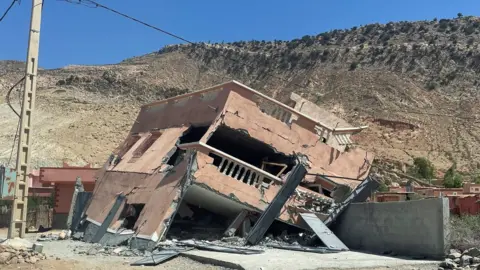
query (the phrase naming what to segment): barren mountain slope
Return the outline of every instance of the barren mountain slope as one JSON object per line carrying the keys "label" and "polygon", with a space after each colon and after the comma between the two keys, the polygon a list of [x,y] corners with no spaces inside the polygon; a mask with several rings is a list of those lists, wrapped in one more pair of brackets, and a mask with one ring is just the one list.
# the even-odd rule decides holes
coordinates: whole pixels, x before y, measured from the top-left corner
{"label": "barren mountain slope", "polygon": [[[478,122],[478,77],[480,69],[480,55],[479,42],[480,22],[478,18],[470,17],[460,19],[423,22],[403,22],[384,25],[369,25],[348,30],[339,30],[291,41],[279,41],[267,42],[257,41],[226,44],[204,44],[168,46],[157,52],[129,59],[115,65],[95,66],[69,66],[60,69],[40,71],[36,114],[34,124],[35,131],[33,157],[35,165],[55,165],[66,159],[75,163],[91,162],[102,163],[119,142],[123,140],[135,118],[140,104],[211,86],[228,80],[235,79],[284,102],[293,91],[322,106],[355,124],[368,124],[370,128],[356,137],[360,147],[376,152],[381,158],[410,163],[413,156],[427,156],[441,169],[446,169],[454,159],[462,170],[471,171],[478,169],[476,160],[480,157],[480,126]],[[0,160],[8,160],[17,121],[16,117],[5,104],[0,104]],[[23,71],[21,63],[0,61],[0,94],[4,95],[10,86],[20,79]],[[18,109],[17,94],[15,90],[12,95],[14,105]]]}

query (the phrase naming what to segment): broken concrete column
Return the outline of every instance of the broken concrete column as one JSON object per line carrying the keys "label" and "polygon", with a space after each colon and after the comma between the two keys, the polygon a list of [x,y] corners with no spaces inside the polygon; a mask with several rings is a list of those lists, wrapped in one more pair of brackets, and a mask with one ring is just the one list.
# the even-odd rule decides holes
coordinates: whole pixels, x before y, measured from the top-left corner
{"label": "broken concrete column", "polygon": [[248,215],[248,211],[244,209],[239,213],[233,221],[228,227],[226,231],[224,233],[225,236],[234,236],[236,232],[240,227],[243,223]]}
{"label": "broken concrete column", "polygon": [[294,168],[284,184],[267,208],[260,217],[247,237],[247,242],[253,245],[258,244],[263,237],[266,232],[273,222],[277,217],[286,202],[295,191],[298,186],[304,178],[307,172],[305,167],[302,163],[298,163]]}
{"label": "broken concrete column", "polygon": [[80,177],[77,177],[71,202],[70,206],[69,215],[68,213],[66,228],[69,229],[71,228],[73,215],[74,215],[74,211],[77,199],[77,196],[79,192],[83,192],[84,190],[84,188]]}
{"label": "broken concrete column", "polygon": [[240,233],[241,237],[245,238],[250,232],[252,227],[251,223],[251,219],[248,217],[246,217],[241,224],[240,229]]}

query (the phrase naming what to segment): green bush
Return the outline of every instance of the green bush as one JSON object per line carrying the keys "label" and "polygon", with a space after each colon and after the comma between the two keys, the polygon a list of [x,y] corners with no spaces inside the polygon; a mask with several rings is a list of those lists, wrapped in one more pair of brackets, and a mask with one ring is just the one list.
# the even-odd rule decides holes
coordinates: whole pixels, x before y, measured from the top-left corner
{"label": "green bush", "polygon": [[446,188],[461,188],[463,185],[463,179],[461,175],[456,171],[456,163],[454,163],[445,174],[443,183]]}
{"label": "green bush", "polygon": [[472,182],[476,184],[480,184],[480,175],[477,175],[473,177]]}
{"label": "green bush", "polygon": [[389,190],[388,186],[383,182],[381,182],[379,187],[378,190],[380,192],[388,192]]}
{"label": "green bush", "polygon": [[474,247],[480,247],[480,215],[474,215],[456,216],[452,215],[450,219],[450,234],[449,236],[452,248],[458,249],[462,251],[469,248]]}
{"label": "green bush", "polygon": [[433,164],[427,158],[423,157],[418,157],[414,159],[413,174],[415,176],[420,178],[429,179],[433,179],[435,175],[435,168]]}

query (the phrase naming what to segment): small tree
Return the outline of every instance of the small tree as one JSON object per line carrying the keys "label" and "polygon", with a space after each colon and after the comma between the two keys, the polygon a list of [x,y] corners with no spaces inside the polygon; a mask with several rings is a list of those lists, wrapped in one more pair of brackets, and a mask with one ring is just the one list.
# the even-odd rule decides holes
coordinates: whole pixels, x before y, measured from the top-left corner
{"label": "small tree", "polygon": [[454,161],[454,163],[447,171],[444,176],[444,180],[443,183],[445,187],[450,188],[459,188],[463,186],[463,181],[462,177],[456,170],[456,164]]}
{"label": "small tree", "polygon": [[480,175],[476,175],[476,177],[475,175],[473,179],[472,182],[476,184],[480,184]]}
{"label": "small tree", "polygon": [[388,192],[389,190],[388,186],[383,182],[381,182],[379,187],[378,190],[380,192]]}
{"label": "small tree", "polygon": [[418,157],[414,159],[414,165],[413,172],[415,176],[420,177],[425,179],[429,179],[429,180],[434,178],[435,170],[434,165],[427,158],[423,157]]}
{"label": "small tree", "polygon": [[458,18],[462,18],[463,16],[463,14],[462,13],[458,13],[457,16]]}

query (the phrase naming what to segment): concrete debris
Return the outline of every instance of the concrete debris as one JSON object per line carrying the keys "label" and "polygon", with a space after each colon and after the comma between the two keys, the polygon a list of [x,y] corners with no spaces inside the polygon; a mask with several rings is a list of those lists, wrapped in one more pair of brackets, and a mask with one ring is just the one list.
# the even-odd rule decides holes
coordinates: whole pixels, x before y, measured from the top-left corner
{"label": "concrete debris", "polygon": [[119,247],[113,247],[103,246],[99,244],[94,244],[93,245],[82,247],[78,247],[75,251],[77,254],[81,254],[91,256],[112,256],[129,257],[133,257],[146,256],[152,254],[147,250],[141,251],[137,249],[131,249],[125,246]]}
{"label": "concrete debris", "polygon": [[445,259],[442,263],[441,261],[440,267],[443,269],[480,269],[480,249],[476,248],[470,248],[461,252],[458,250],[453,250],[455,249],[450,250]]}
{"label": "concrete debris", "polygon": [[20,248],[8,245],[0,245],[0,265],[19,264],[27,263],[34,264],[41,260],[45,260],[47,257],[43,253],[37,252],[33,250],[20,247]]}
{"label": "concrete debris", "polygon": [[471,248],[466,250],[461,254],[470,256],[475,257],[480,257],[480,249],[473,247],[475,248]]}
{"label": "concrete debris", "polygon": [[342,251],[337,249],[332,249],[324,247],[308,247],[297,245],[285,245],[270,243],[272,244],[267,244],[267,247],[296,251],[308,252],[317,253],[337,253]]}
{"label": "concrete debris", "polygon": [[71,238],[71,231],[69,230],[64,230],[57,234],[51,234],[53,233],[45,234],[41,234],[40,237],[36,240],[42,242],[47,241],[66,240]]}
{"label": "concrete debris", "polygon": [[257,249],[247,248],[233,247],[235,246],[218,245],[205,241],[186,240],[184,241],[180,241],[179,244],[197,248],[199,249],[219,252],[230,253],[241,254],[245,255],[256,254],[260,254],[264,252],[263,250]]}
{"label": "concrete debris", "polygon": [[146,257],[131,264],[133,266],[154,266],[159,264],[180,254],[178,251],[172,250],[163,250],[151,255]]}
{"label": "concrete debris", "polygon": [[[379,186],[369,175],[374,155],[357,147],[346,146],[350,140],[338,140],[359,132],[367,127],[339,126],[334,123],[326,124],[313,105],[309,107],[318,119],[308,116],[309,111],[297,111],[305,106],[285,105],[242,84],[232,81],[215,87],[143,106],[125,141],[116,149],[96,176],[95,194],[89,194],[88,201],[71,200],[71,231],[65,231],[57,235],[42,236],[39,241],[61,240],[70,238],[96,244],[83,249],[79,248],[76,253],[92,256],[146,256],[137,265],[155,265],[184,251],[185,247],[239,254],[259,254],[269,247],[321,253],[348,249],[328,228],[351,202],[363,202]],[[256,248],[245,248],[247,242]],[[168,119],[168,121],[158,121],[154,119]],[[297,97],[293,103],[300,102]]]}
{"label": "concrete debris", "polygon": [[[113,242],[112,238],[126,236],[116,233],[125,229],[133,230],[136,245],[147,248],[173,235],[179,239],[218,240],[224,237],[241,236],[253,244],[259,243],[267,231],[284,225],[306,231],[310,230],[298,216],[299,213],[312,213],[324,218],[346,204],[335,202],[333,194],[345,196],[369,176],[373,155],[357,147],[346,147],[350,140],[338,140],[339,136],[343,138],[361,131],[367,127],[346,126],[339,128],[336,123],[325,124],[323,119],[313,105],[304,113],[295,109],[306,109],[295,103],[300,102],[297,98],[285,105],[238,82],[232,81],[212,88],[175,97],[143,106],[127,138],[113,153],[97,176],[96,189],[84,211],[76,210],[85,214],[86,225],[84,241],[109,245],[121,244],[125,238]],[[305,167],[294,183],[290,179],[300,163]],[[312,111],[319,120],[307,115]],[[199,236],[199,231],[207,231],[203,236]],[[169,119],[169,121],[155,121],[155,119]],[[124,196],[120,203],[117,196]],[[105,207],[112,210],[104,211]]]}
{"label": "concrete debris", "polygon": [[12,239],[8,239],[0,243],[0,246],[8,246],[19,249],[31,249],[33,245],[33,243],[25,239],[19,238],[14,238]]}
{"label": "concrete debris", "polygon": [[39,243],[34,243],[32,247],[33,251],[40,253],[44,252],[43,251],[43,245]]}

